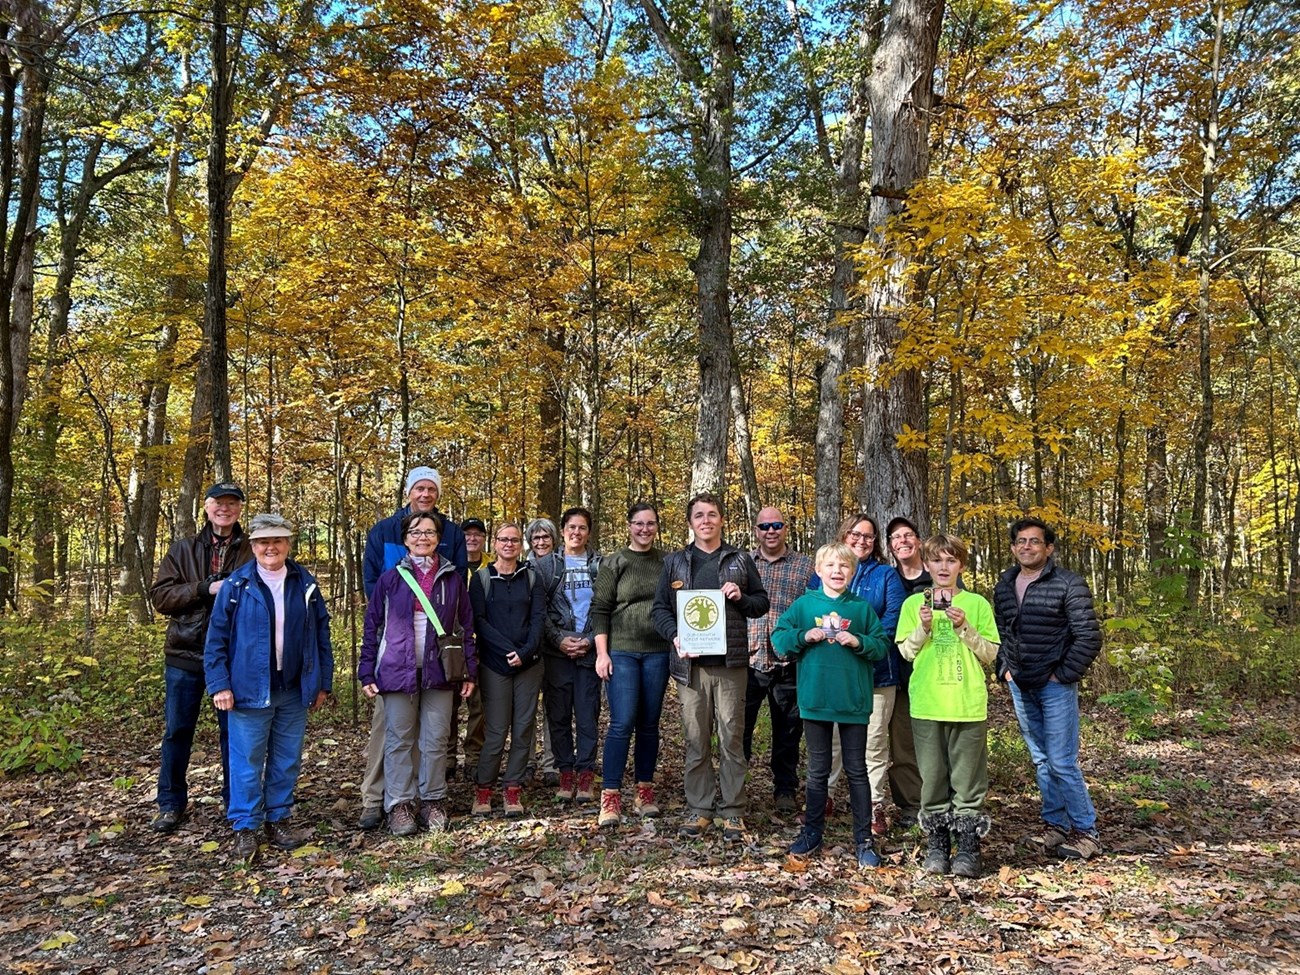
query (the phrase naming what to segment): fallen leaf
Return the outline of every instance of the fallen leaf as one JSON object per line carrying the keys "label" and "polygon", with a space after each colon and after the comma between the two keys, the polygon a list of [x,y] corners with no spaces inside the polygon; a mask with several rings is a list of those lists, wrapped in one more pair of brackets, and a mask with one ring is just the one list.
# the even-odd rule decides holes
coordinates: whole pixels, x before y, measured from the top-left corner
{"label": "fallen leaf", "polygon": [[79,939],[69,931],[60,931],[39,944],[40,950],[52,950],[59,949],[78,942]]}

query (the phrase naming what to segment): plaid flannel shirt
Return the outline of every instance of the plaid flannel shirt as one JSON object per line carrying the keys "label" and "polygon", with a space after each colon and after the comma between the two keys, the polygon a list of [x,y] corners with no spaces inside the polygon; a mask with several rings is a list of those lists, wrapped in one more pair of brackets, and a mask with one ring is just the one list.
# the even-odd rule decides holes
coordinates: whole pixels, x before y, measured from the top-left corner
{"label": "plaid flannel shirt", "polygon": [[788,548],[783,555],[770,560],[757,548],[751,553],[770,600],[770,611],[762,617],[748,621],[748,640],[750,655],[750,666],[757,670],[766,672],[789,664],[775,655],[770,642],[771,630],[780,616],[807,588],[808,581],[814,571],[811,558]]}

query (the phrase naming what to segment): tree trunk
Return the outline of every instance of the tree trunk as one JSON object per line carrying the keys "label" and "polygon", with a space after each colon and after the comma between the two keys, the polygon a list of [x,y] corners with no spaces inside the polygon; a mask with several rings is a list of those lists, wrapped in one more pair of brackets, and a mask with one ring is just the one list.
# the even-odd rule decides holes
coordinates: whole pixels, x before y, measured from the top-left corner
{"label": "tree trunk", "polygon": [[1193,609],[1198,605],[1203,568],[1209,555],[1209,548],[1204,537],[1208,470],[1208,453],[1213,424],[1214,400],[1211,371],[1211,319],[1210,292],[1213,222],[1213,203],[1217,175],[1218,115],[1221,56],[1224,16],[1222,0],[1213,7],[1214,38],[1207,117],[1203,121],[1203,154],[1199,246],[1198,350],[1200,403],[1194,437],[1193,467],[1194,481],[1190,526],[1190,541],[1195,554],[1188,568],[1186,600]]}
{"label": "tree trunk", "polygon": [[747,521],[750,526],[756,523],[758,513],[763,505],[758,483],[752,447],[747,403],[733,349],[733,358],[730,383],[730,404],[734,421],[734,445],[741,470],[743,492]]}
{"label": "tree trunk", "polygon": [[867,506],[885,524],[894,516],[921,517],[928,511],[927,457],[924,449],[898,447],[898,437],[907,428],[920,432],[926,429],[922,377],[916,368],[885,376],[902,333],[900,320],[909,303],[907,258],[892,252],[885,238],[888,221],[902,211],[909,189],[928,172],[929,118],[935,107],[933,78],[944,8],[944,0],[895,0],[890,10],[868,85],[872,118],[872,196],[869,219],[870,232],[886,262],[884,273],[874,280],[866,295],[864,365],[870,380],[864,396],[863,491]]}
{"label": "tree trunk", "polygon": [[689,122],[699,192],[699,251],[692,265],[697,287],[697,363],[699,375],[698,406],[690,492],[723,491],[725,485],[730,397],[732,332],[729,297],[732,220],[730,192],[732,179],[731,147],[733,127],[736,51],[731,0],[708,0],[708,65],[696,59],[669,26],[654,0],[640,0],[657,41],[693,98]]}

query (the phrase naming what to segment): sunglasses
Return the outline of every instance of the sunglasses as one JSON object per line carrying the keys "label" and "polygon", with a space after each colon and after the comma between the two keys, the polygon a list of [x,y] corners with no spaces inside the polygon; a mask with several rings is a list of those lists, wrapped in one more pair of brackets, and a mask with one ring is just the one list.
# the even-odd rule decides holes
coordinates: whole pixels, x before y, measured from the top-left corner
{"label": "sunglasses", "polygon": [[759,522],[756,526],[759,531],[779,531],[785,527],[785,522],[781,521],[775,522]]}

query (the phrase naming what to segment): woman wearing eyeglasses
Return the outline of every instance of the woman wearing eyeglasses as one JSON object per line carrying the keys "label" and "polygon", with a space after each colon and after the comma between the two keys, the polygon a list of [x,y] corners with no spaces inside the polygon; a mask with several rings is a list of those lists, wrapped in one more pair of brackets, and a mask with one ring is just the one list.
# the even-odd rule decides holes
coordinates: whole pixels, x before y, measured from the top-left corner
{"label": "woman wearing eyeglasses", "polygon": [[650,617],[665,554],[654,545],[658,530],[658,512],[652,503],[632,504],[628,512],[629,545],[603,560],[597,580],[590,612],[596,651],[595,673],[605,684],[610,717],[602,758],[603,779],[598,826],[618,826],[622,809],[622,782],[634,730],[636,738],[634,757],[635,789],[632,812],[645,818],[659,815],[653,784],[660,746],[660,719],[669,676],[669,643],[658,634]]}
{"label": "woman wearing eyeglasses", "polygon": [[520,560],[525,532],[519,522],[505,522],[498,528],[494,542],[495,562],[476,571],[469,586],[480,659],[480,693],[483,705],[485,738],[476,774],[477,789],[472,814],[479,817],[491,814],[493,792],[499,776],[507,738],[511,741],[504,776],[504,814],[512,818],[523,816],[522,791],[534,739],[538,697],[543,679],[539,653],[543,626],[544,592],[532,569]]}
{"label": "woman wearing eyeglasses", "polygon": [[[893,639],[902,605],[908,595],[898,575],[884,560],[879,530],[874,518],[862,511],[845,518],[840,527],[840,540],[851,548],[859,561],[848,590],[866,600],[875,612],[890,643],[888,654],[875,664],[873,706],[867,730],[866,758],[873,801],[872,818],[872,834],[878,837],[887,835],[889,823],[883,798],[892,756],[890,728],[899,686],[903,681],[904,662]],[[828,784],[833,788],[842,770],[842,759],[837,738],[833,738],[832,768]],[[820,588],[820,580],[815,577],[810,581],[810,588]]]}
{"label": "woman wearing eyeglasses", "polygon": [[[397,565],[381,574],[374,586],[365,618],[363,642],[357,676],[367,697],[384,696],[384,805],[392,835],[405,837],[423,829],[440,832],[448,826],[446,770],[455,693],[467,698],[472,693],[478,673],[472,609],[462,573],[451,562],[439,556],[440,520],[431,512],[411,512],[401,522],[400,537],[408,552]],[[468,680],[455,684],[447,679],[439,643],[460,628]],[[418,742],[418,769],[414,759]]]}
{"label": "woman wearing eyeglasses", "polygon": [[925,569],[922,556],[922,541],[917,526],[907,518],[899,516],[891,520],[887,528],[887,537],[889,550],[894,560],[897,571],[909,595],[922,591],[933,584],[930,573]]}

